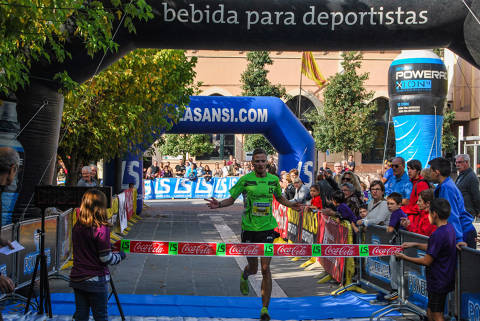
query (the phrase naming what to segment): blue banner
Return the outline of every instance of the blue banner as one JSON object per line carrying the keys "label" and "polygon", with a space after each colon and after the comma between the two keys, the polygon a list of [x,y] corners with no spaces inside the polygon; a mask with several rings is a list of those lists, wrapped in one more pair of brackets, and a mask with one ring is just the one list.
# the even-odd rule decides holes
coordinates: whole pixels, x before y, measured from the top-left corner
{"label": "blue banner", "polygon": [[193,181],[186,178],[157,178],[154,180],[145,180],[144,182],[145,200],[177,198],[179,199],[190,198],[195,198],[199,199],[213,197],[221,199],[230,197],[229,191],[231,187],[235,185],[239,178],[240,177],[213,178],[208,181],[203,178],[202,176]]}

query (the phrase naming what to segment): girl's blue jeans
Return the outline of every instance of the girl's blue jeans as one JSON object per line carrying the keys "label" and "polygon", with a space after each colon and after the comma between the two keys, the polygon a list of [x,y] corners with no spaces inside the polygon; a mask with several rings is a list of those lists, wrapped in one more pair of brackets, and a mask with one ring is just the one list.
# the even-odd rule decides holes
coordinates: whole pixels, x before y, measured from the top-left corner
{"label": "girl's blue jeans", "polygon": [[107,308],[108,292],[89,292],[77,289],[74,289],[76,310],[74,316],[74,320],[79,321],[89,321],[90,308],[95,321],[108,321],[108,312]]}

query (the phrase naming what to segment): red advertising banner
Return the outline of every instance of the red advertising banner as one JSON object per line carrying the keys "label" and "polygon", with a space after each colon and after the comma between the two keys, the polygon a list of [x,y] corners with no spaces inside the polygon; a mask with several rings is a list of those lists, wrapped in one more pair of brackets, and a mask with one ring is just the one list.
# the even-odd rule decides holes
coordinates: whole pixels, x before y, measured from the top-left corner
{"label": "red advertising banner", "polygon": [[132,241],[134,240],[130,241],[130,251],[134,253],[156,254],[157,255],[166,255],[170,252],[168,251],[169,243],[170,242],[154,241]]}
{"label": "red advertising banner", "polygon": [[132,217],[134,213],[133,204],[133,194],[131,189],[127,189],[122,193],[125,193],[125,208],[127,216],[127,220],[128,220]]}
{"label": "red advertising banner", "polygon": [[272,203],[272,213],[275,218],[277,222],[278,226],[275,230],[276,231],[280,234],[280,237],[285,239],[288,238],[288,216],[287,212],[288,208],[286,206],[282,205],[277,201],[274,199]]}
{"label": "red advertising banner", "polygon": [[[325,244],[322,248],[322,255],[325,251],[329,253],[344,251],[339,248],[334,246],[330,248],[329,247],[325,248],[326,244],[344,244],[348,242],[348,229],[343,226],[338,224],[333,220],[322,214],[319,221],[320,231],[317,243]],[[338,282],[343,282],[343,277],[345,258],[343,257],[323,257],[318,259],[325,270],[328,273]],[[350,249],[344,252],[354,251]]]}

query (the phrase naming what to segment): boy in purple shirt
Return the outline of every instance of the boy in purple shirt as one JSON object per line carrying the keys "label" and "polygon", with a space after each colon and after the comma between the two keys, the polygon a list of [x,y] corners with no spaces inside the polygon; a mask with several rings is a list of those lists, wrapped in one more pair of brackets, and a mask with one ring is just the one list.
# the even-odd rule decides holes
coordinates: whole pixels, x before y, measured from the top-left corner
{"label": "boy in purple shirt", "polygon": [[349,221],[352,225],[356,227],[355,223],[358,219],[351,209],[348,206],[345,202],[346,200],[344,193],[341,191],[335,191],[332,195],[332,204],[336,207],[336,211],[329,208],[322,209],[323,214],[335,217],[339,220],[345,220]]}
{"label": "boy in purple shirt", "polygon": [[433,200],[430,205],[429,220],[437,228],[430,237],[427,244],[408,242],[402,244],[402,248],[408,248],[415,247],[426,252],[425,257],[409,257],[402,253],[395,255],[399,258],[418,264],[426,266],[426,275],[428,298],[428,306],[427,315],[429,320],[444,320],[444,310],[447,293],[454,290],[455,280],[456,256],[456,235],[454,227],[448,221],[451,210],[450,203],[445,199],[439,198]]}
{"label": "boy in purple shirt", "polygon": [[[401,224],[402,220],[406,219],[407,215],[403,212],[401,208],[402,204],[402,195],[396,192],[392,192],[387,198],[387,206],[391,214],[389,224],[387,228],[387,232],[394,234],[390,242],[392,244],[396,244],[397,240],[398,231],[403,228]],[[389,262],[390,268],[390,281],[392,290],[390,294],[387,294],[384,298],[387,300],[396,300],[398,297],[398,289],[399,273],[397,259],[392,255]]]}

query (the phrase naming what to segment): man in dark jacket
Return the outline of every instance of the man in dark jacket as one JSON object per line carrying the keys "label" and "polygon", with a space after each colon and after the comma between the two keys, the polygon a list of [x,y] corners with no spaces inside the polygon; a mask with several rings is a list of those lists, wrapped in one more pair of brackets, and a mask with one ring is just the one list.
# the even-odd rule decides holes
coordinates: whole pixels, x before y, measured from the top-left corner
{"label": "man in dark jacket", "polygon": [[474,171],[470,166],[470,159],[469,155],[465,154],[461,154],[456,156],[455,161],[456,167],[459,172],[459,176],[457,178],[455,182],[456,185],[463,195],[465,208],[468,213],[475,217],[480,214],[480,196],[479,181]]}

